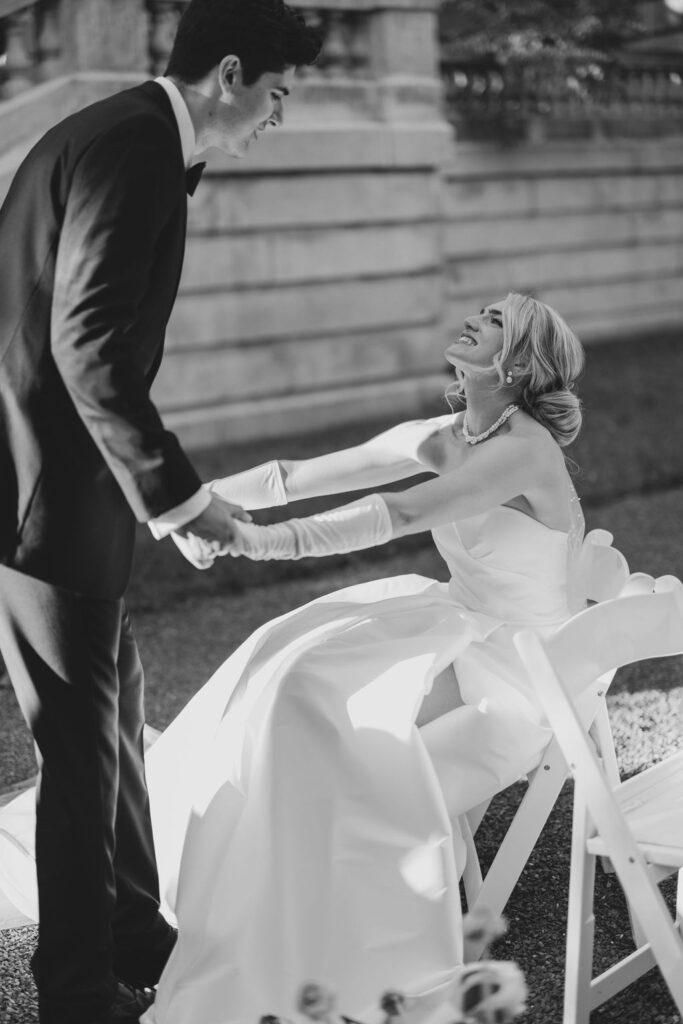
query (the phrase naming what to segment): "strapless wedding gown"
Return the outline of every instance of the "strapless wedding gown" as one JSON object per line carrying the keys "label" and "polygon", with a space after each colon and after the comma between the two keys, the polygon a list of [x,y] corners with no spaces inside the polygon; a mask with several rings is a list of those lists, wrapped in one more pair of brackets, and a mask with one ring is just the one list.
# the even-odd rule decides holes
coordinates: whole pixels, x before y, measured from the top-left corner
{"label": "strapless wedding gown", "polygon": [[[179,921],[179,938],[143,1024],[252,1024],[266,1012],[291,1018],[296,990],[307,980],[329,981],[339,993],[339,1009],[360,1019],[376,1007],[378,995],[391,986],[415,994],[447,992],[462,961],[459,879],[463,853],[456,816],[494,794],[536,764],[549,735],[511,640],[522,625],[551,631],[571,613],[568,566],[581,539],[582,521],[576,498],[570,533],[553,530],[507,506],[432,532],[451,575],[448,585],[411,574],[363,584],[322,597],[262,626],[226,661],[148,751],[147,772],[164,910]],[[30,847],[28,822],[19,829],[16,802],[0,812],[0,883],[23,910],[36,908],[30,849],[23,870],[2,874],[9,843]],[[453,663],[465,705],[418,729],[414,719],[437,674]]]}

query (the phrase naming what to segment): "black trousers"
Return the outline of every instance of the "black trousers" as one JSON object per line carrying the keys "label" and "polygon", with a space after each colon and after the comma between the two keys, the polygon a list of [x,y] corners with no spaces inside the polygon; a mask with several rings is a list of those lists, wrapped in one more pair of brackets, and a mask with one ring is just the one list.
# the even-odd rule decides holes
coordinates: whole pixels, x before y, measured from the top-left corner
{"label": "black trousers", "polygon": [[114,996],[117,973],[124,977],[131,964],[144,971],[146,957],[151,971],[147,984],[155,983],[175,935],[159,911],[159,890],[143,761],[143,672],[124,601],[91,599],[0,566],[0,648],[25,719],[34,737],[40,769],[37,796],[36,851],[40,923],[38,945],[33,964],[42,1024],[82,1024],[103,1013]]}

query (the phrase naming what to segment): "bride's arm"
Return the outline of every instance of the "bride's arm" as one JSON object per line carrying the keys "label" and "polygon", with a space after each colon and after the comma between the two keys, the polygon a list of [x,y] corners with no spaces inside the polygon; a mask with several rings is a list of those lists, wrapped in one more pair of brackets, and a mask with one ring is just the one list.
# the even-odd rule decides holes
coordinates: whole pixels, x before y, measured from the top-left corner
{"label": "bride's arm", "polygon": [[234,524],[235,538],[229,552],[232,556],[245,555],[254,560],[293,559],[349,552],[383,544],[396,537],[428,530],[440,525],[477,514],[504,503],[521,494],[533,493],[543,478],[549,461],[537,442],[507,437],[488,441],[484,449],[471,453],[464,464],[457,470],[399,493],[372,494],[341,507],[300,519],[292,519],[266,526],[238,522]]}
{"label": "bride's arm", "polygon": [[380,486],[425,472],[428,468],[421,460],[421,445],[436,432],[444,419],[449,421],[448,417],[402,423],[373,437],[360,445],[305,460],[274,460],[243,472],[210,482],[206,486],[220,497],[250,510],[286,504],[296,500]]}
{"label": "bride's arm", "polygon": [[514,498],[537,490],[552,463],[543,444],[531,439],[508,436],[489,439],[479,448],[472,450],[467,459],[458,469],[400,492],[381,494],[388,509],[392,526],[392,537],[398,537],[429,530],[442,525],[480,514],[508,502]]}
{"label": "bride's arm", "polygon": [[360,445],[305,460],[286,460],[281,463],[286,477],[286,488],[290,500],[295,500],[375,487],[414,476],[429,469],[421,459],[421,448],[425,441],[439,429],[440,419],[404,422],[377,435]]}

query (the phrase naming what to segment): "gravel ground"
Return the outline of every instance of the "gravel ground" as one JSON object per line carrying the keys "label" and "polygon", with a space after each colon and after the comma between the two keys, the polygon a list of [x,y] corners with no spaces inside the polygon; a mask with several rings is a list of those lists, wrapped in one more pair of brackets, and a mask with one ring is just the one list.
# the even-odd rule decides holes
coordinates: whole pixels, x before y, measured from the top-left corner
{"label": "gravel ground", "polygon": [[[137,634],[147,673],[147,717],[151,724],[163,728],[234,647],[261,623],[321,594],[359,581],[410,571],[443,579],[443,568],[434,550],[416,545],[373,562],[356,556],[323,572],[285,579],[264,588],[255,580],[240,593],[226,593],[226,579],[210,585],[195,573],[195,590],[176,588],[171,599],[156,606],[153,572],[144,559],[138,565],[138,601],[133,608]],[[508,906],[509,934],[495,947],[495,957],[516,959],[524,970],[531,990],[527,1024],[560,1024],[563,975],[563,954],[571,815],[571,783],[567,784]],[[620,763],[624,773],[632,773],[680,746],[683,691],[683,662],[648,662],[620,673],[612,686],[609,704]],[[680,534],[680,511],[683,506],[683,487],[588,506],[587,526],[609,528],[634,569],[683,576],[683,541]],[[33,985],[28,970],[28,959],[35,943],[35,927],[0,933],[0,1024],[28,1024],[37,1020]],[[659,972],[653,971],[593,1016],[603,1024],[681,1024]],[[630,949],[628,921],[621,891],[614,877],[599,873],[597,887],[598,926],[596,940],[596,964],[601,968]],[[0,790],[34,773],[32,746],[8,687],[0,688]],[[496,798],[477,838],[483,865],[491,859],[525,788],[521,783]],[[673,905],[674,893],[670,885],[665,892]]]}

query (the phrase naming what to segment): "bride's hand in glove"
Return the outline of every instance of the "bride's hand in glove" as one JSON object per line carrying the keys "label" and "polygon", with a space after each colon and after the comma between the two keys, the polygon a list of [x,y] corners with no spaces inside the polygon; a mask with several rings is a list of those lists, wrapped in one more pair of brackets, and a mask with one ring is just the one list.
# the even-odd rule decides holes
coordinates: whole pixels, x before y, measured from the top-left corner
{"label": "bride's hand in glove", "polygon": [[175,531],[173,537],[185,556],[198,568],[209,568],[217,557],[227,553],[235,538],[233,521],[252,522],[252,516],[239,506],[232,504],[212,494],[210,503],[200,515]]}

